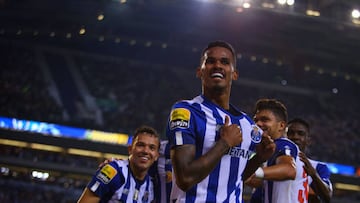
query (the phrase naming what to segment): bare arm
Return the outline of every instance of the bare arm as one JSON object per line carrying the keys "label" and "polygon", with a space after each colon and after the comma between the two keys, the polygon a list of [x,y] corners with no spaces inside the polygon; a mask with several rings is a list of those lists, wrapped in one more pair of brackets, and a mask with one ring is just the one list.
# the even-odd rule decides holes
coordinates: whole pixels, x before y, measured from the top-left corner
{"label": "bare arm", "polygon": [[85,188],[85,189],[77,202],[78,203],[98,203],[100,200],[100,198],[94,193],[87,188]]}
{"label": "bare arm", "polygon": [[307,174],[312,177],[315,188],[313,188],[316,195],[326,202],[330,202],[331,196],[332,196],[332,192],[330,188],[328,186],[321,178],[317,172],[316,169],[313,168],[310,162],[307,158],[305,154],[302,152],[300,152],[300,160],[304,162],[304,168]]}
{"label": "bare arm", "polygon": [[237,125],[233,124],[229,126],[229,119],[227,116],[225,119],[225,124],[222,128],[220,132],[220,138],[211,149],[200,157],[195,160],[196,146],[194,145],[186,145],[178,146],[171,150],[172,162],[177,184],[179,188],[185,191],[189,189],[209,175],[219,162],[224,154],[228,151],[230,147],[235,146],[242,142],[242,135]]}
{"label": "bare arm", "polygon": [[272,166],[266,167],[263,168],[264,172],[264,179],[269,180],[279,181],[284,180],[294,180],[296,176],[296,167],[294,162],[293,157],[285,155],[281,155],[283,156],[279,156],[276,160],[276,164]]}

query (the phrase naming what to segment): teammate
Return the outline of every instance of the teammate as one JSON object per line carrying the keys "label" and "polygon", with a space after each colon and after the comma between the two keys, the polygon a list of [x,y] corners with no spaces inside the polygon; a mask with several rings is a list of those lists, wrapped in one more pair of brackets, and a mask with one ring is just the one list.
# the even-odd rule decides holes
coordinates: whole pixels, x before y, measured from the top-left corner
{"label": "teammate", "polygon": [[170,197],[171,192],[172,188],[172,166],[170,156],[170,146],[168,141],[166,140],[160,141],[159,159],[153,164],[149,171],[149,174],[154,178],[156,182],[155,186],[156,202],[161,203],[167,203],[171,202]]}
{"label": "teammate", "polygon": [[[256,123],[263,131],[268,133],[274,140],[277,147],[274,154],[267,162],[265,167],[260,167],[254,174],[255,178],[263,179],[263,193],[264,191],[263,201],[266,203],[303,203],[308,201],[308,183],[306,171],[303,169],[304,165],[298,156],[299,152],[299,149],[296,144],[287,138],[285,133],[287,122],[287,109],[281,102],[274,99],[261,99],[256,102],[254,120]],[[246,182],[252,185],[254,177]]]}
{"label": "teammate", "polygon": [[158,159],[160,142],[158,133],[152,128],[147,126],[143,126],[138,128],[135,132],[132,144],[128,147],[129,155],[128,160],[115,160],[110,162],[99,169],[97,171],[79,199],[78,203],[117,202],[153,202],[155,198],[154,193],[153,183],[148,173],[148,171],[152,164]]}
{"label": "teammate", "polygon": [[310,125],[304,120],[300,118],[296,118],[288,122],[288,127],[287,134],[288,138],[297,144],[301,151],[300,154],[300,159],[304,162],[305,166],[304,165],[305,170],[308,175],[308,179],[310,187],[309,196],[309,203],[324,202],[330,202],[332,195],[332,184],[330,180],[330,172],[326,164],[318,161],[312,160],[306,157],[305,152],[306,152],[306,148],[309,144],[310,138],[309,139],[310,133]]}
{"label": "teammate", "polygon": [[173,105],[169,118],[167,129],[167,136],[172,146],[171,155],[176,184],[182,191],[177,196],[177,202],[242,202],[243,180],[248,178],[257,168],[273,154],[275,146],[271,138],[262,132],[246,114],[240,111],[229,103],[232,81],[238,79],[238,72],[236,68],[236,54],[231,45],[222,41],[216,41],[208,44],[202,53],[200,65],[195,75],[202,81],[202,94],[190,100],[179,101]]}

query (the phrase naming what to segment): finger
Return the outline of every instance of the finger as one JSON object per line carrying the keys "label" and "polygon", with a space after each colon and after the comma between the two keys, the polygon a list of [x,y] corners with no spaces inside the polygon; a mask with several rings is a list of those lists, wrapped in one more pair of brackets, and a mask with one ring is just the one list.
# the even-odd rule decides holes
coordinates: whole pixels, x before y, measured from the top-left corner
{"label": "finger", "polygon": [[229,125],[229,118],[226,114],[225,119],[225,121],[224,125],[227,126]]}

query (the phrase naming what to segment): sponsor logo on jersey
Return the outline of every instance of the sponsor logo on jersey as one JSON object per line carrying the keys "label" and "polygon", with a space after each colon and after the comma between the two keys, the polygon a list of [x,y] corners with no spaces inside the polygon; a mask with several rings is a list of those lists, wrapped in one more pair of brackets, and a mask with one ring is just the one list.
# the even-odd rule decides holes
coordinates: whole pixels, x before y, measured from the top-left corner
{"label": "sponsor logo on jersey", "polygon": [[172,182],[172,171],[166,171],[166,182],[168,183]]}
{"label": "sponsor logo on jersey", "polygon": [[114,178],[117,173],[117,170],[113,167],[110,165],[108,164],[104,166],[99,173],[98,172],[97,178],[103,182],[103,183],[107,184]]}
{"label": "sponsor logo on jersey", "polygon": [[252,125],[251,138],[254,143],[260,143],[262,138],[262,130],[256,125]]}
{"label": "sponsor logo on jersey", "polygon": [[176,128],[180,128],[185,129],[189,127],[190,116],[191,114],[189,110],[184,108],[176,108],[171,111],[170,118],[170,128],[171,130]]}
{"label": "sponsor logo on jersey", "polygon": [[240,158],[242,157],[246,159],[250,159],[250,158],[254,152],[252,151],[247,150],[239,148],[240,147],[233,147],[229,149],[228,155],[229,155],[233,157],[237,157]]}

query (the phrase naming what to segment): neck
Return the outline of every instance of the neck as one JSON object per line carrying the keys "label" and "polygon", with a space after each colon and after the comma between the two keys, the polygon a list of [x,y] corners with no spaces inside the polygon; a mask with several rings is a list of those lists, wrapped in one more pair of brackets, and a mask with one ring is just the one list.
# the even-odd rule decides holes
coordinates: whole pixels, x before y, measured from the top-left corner
{"label": "neck", "polygon": [[130,164],[129,164],[132,175],[138,180],[144,180],[144,178],[145,178],[147,174],[147,170],[142,170],[136,167],[130,162]]}
{"label": "neck", "polygon": [[229,101],[230,103],[230,94],[228,92],[224,91],[203,91],[203,95],[208,99],[219,106],[227,110],[229,110],[230,106]]}

